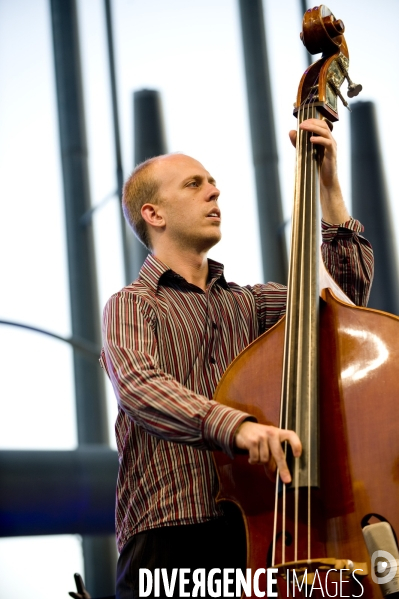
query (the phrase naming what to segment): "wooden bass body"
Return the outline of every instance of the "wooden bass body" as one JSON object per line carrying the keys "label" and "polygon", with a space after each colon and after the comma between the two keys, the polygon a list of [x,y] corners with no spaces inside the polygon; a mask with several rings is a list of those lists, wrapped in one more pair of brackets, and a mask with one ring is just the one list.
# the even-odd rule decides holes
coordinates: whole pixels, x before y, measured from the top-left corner
{"label": "wooden bass body", "polygon": [[[320,489],[312,489],[311,528],[307,524],[308,509],[305,489],[300,489],[299,504],[299,535],[298,560],[308,560],[307,540],[311,536],[311,559],[316,561],[331,557],[337,561],[327,561],[328,568],[345,567],[348,559],[364,571],[365,576],[359,578],[366,598],[380,599],[381,591],[371,579],[370,561],[362,535],[361,522],[365,514],[376,513],[386,518],[399,534],[399,318],[376,310],[354,307],[335,298],[330,290],[324,290],[320,308],[319,363],[319,404],[320,410],[319,435],[321,474]],[[238,356],[226,371],[217,388],[214,400],[254,415],[260,423],[279,425],[281,387],[285,318],[256,340]],[[254,571],[270,566],[270,550],[273,537],[273,525],[275,502],[275,484],[267,478],[263,466],[250,466],[246,455],[238,455],[232,460],[219,451],[214,453],[220,484],[218,501],[231,501],[239,507],[244,518],[247,542],[247,567]],[[287,491],[285,540],[285,556],[281,561],[281,516],[277,519],[275,564],[294,560],[290,537],[294,536],[293,492]],[[352,579],[343,585],[343,596],[360,596],[362,588]],[[280,589],[280,595],[288,596]]]}

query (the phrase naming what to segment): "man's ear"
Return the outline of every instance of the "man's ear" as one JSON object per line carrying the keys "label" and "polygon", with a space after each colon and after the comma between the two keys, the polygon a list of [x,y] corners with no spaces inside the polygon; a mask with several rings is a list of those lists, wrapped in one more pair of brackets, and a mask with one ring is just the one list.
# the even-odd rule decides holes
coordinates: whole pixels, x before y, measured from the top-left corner
{"label": "man's ear", "polygon": [[154,227],[162,227],[166,224],[159,205],[147,203],[142,206],[141,211],[142,218],[146,221],[145,222]]}

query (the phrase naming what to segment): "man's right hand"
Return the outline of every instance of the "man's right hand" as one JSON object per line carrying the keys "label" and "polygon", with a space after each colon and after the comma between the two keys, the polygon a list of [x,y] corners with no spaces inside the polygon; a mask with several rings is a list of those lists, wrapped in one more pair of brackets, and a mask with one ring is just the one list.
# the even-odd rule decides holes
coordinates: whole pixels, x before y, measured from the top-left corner
{"label": "man's right hand", "polygon": [[300,457],[302,450],[302,446],[299,438],[294,431],[282,429],[272,426],[255,423],[250,421],[246,421],[241,424],[236,433],[235,438],[235,444],[238,449],[249,451],[249,464],[264,464],[270,477],[274,477],[277,466],[282,481],[287,484],[291,482],[291,476],[285,458],[284,452],[282,446],[282,442],[287,441],[291,444],[294,457]]}

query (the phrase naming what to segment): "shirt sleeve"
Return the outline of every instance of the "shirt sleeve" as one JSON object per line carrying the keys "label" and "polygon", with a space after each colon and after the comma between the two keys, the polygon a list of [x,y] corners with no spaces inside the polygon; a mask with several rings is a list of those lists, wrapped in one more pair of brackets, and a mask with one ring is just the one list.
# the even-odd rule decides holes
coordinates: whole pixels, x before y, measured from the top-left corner
{"label": "shirt sleeve", "polygon": [[249,415],[220,404],[201,395],[196,394],[181,384],[174,377],[160,369],[154,310],[144,299],[133,293],[123,291],[110,298],[104,310],[103,323],[103,350],[100,362],[106,371],[112,383],[119,405],[132,420],[150,434],[168,441],[188,444],[200,449],[213,449],[225,451],[231,458],[234,454],[234,435],[239,425],[246,420],[257,420]]}
{"label": "shirt sleeve", "polygon": [[276,283],[268,283],[255,285],[250,288],[255,299],[256,310],[258,322],[258,333],[259,335],[268,330],[282,318],[286,311],[287,291],[286,286]]}
{"label": "shirt sleeve", "polygon": [[322,221],[322,256],[326,267],[335,281],[352,301],[359,306],[366,306],[369,298],[374,269],[374,259],[371,244],[361,234],[364,229],[360,222],[352,218],[343,224],[332,224]]}
{"label": "shirt sleeve", "polygon": [[[352,301],[358,306],[367,306],[374,269],[374,260],[372,246],[365,238],[360,235],[364,229],[360,222],[352,218],[343,224],[331,224],[322,220],[322,256],[326,267],[335,281]],[[255,299],[258,321],[259,335],[271,328],[285,314],[287,290],[285,286],[275,283],[268,283],[264,285],[257,285],[250,287]]]}

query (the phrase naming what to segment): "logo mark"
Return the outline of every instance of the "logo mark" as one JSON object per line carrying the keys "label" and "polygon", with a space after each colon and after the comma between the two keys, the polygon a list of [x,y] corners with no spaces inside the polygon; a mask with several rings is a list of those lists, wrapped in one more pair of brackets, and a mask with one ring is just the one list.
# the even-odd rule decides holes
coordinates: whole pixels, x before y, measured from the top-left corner
{"label": "logo mark", "polygon": [[380,585],[390,583],[397,573],[398,566],[397,561],[391,553],[383,550],[376,550],[371,557],[371,575],[374,582]]}

